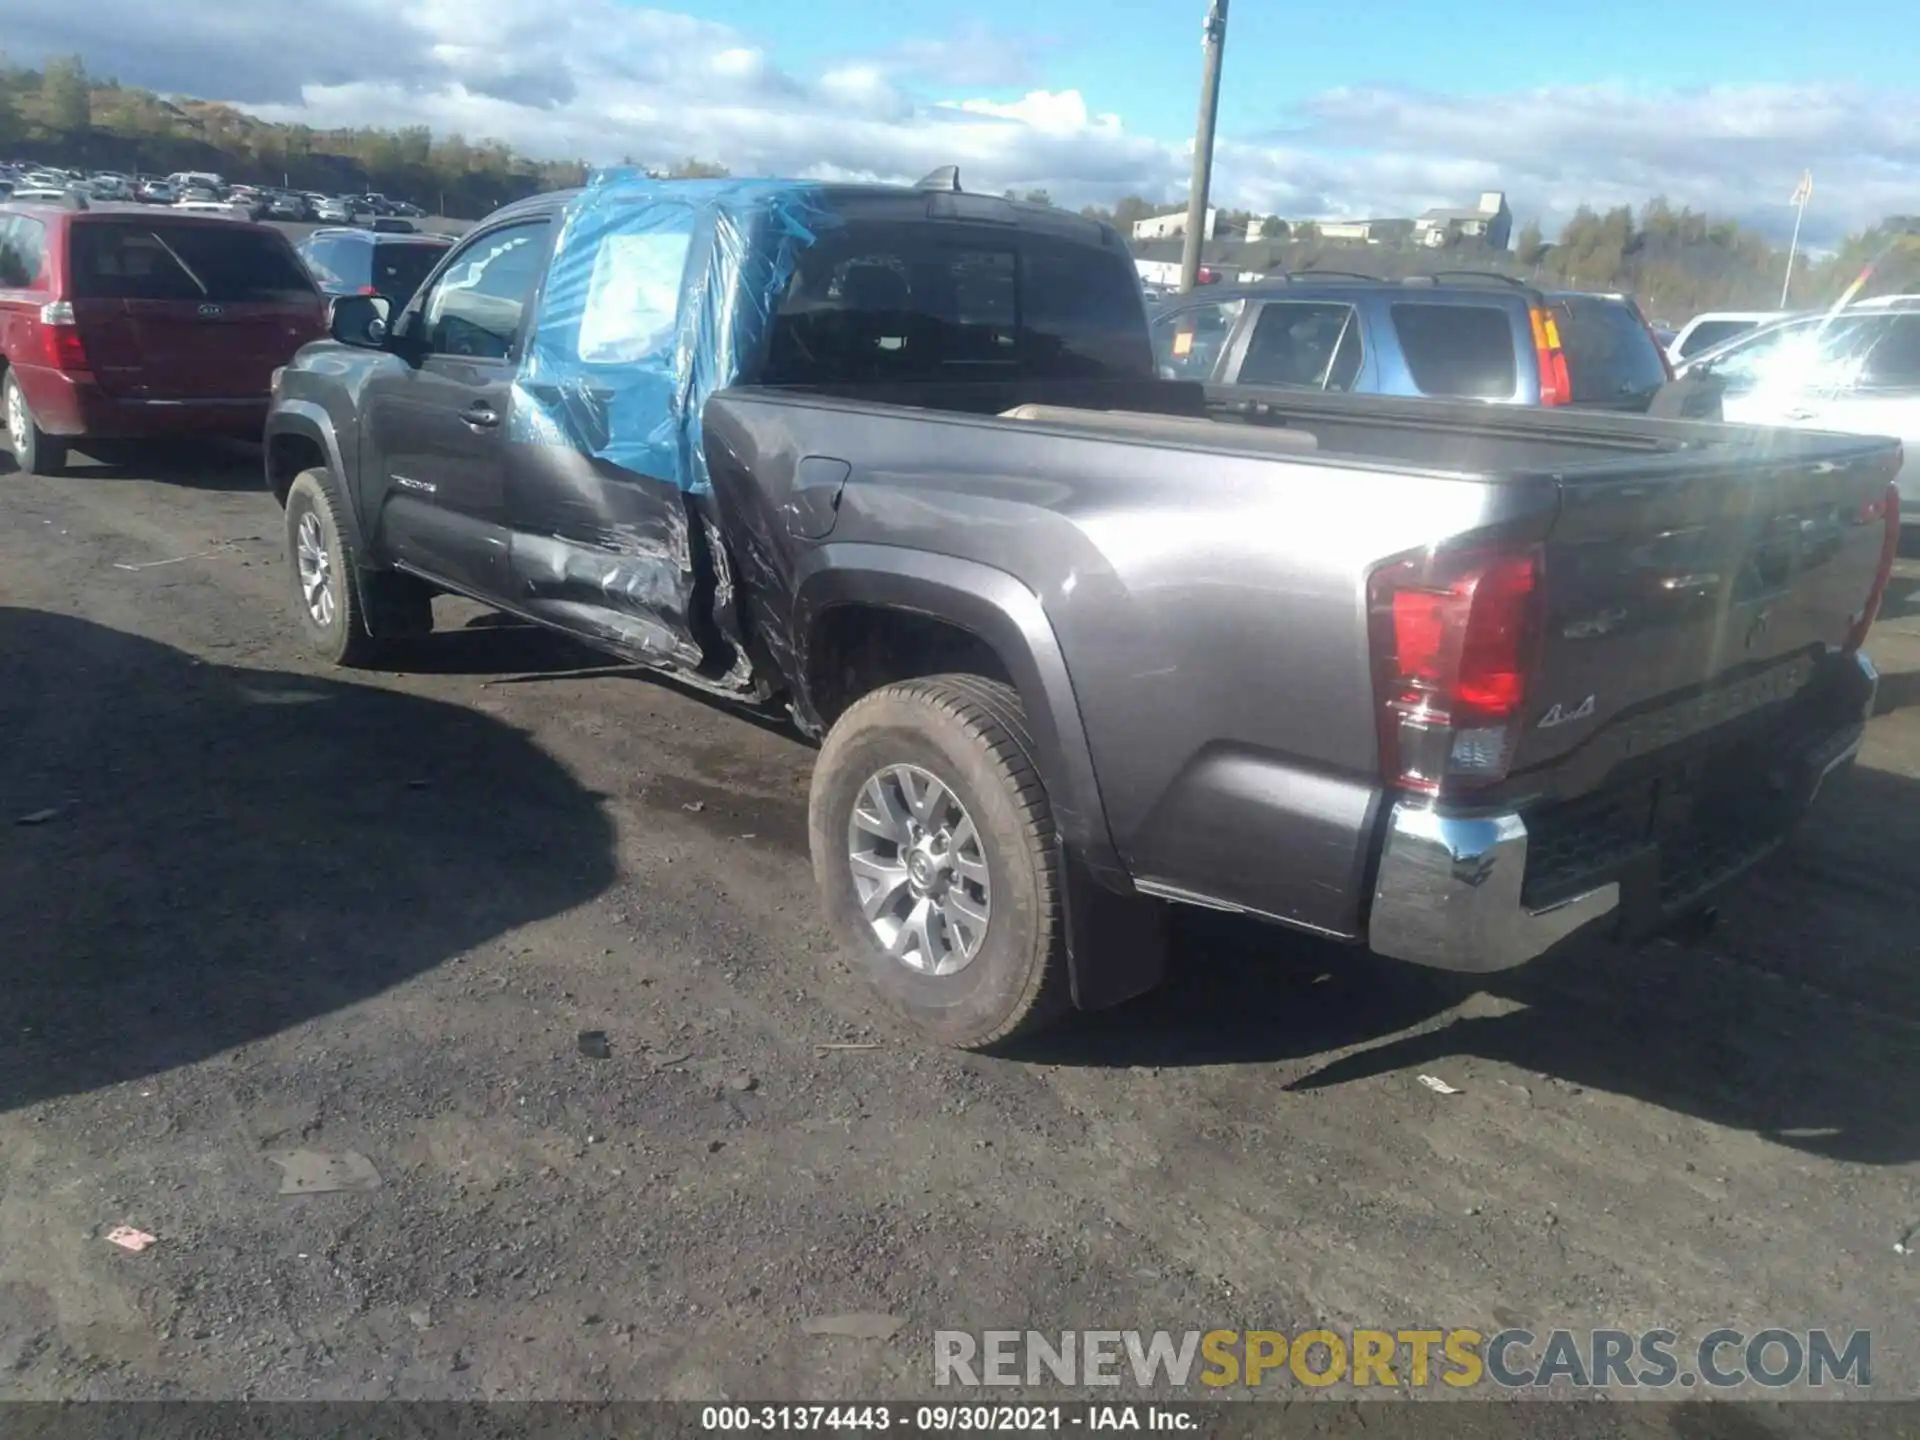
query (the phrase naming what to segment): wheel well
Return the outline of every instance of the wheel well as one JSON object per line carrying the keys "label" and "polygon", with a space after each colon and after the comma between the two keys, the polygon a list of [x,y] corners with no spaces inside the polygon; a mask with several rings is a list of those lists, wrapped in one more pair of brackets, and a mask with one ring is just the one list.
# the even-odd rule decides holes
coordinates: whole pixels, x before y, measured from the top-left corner
{"label": "wheel well", "polygon": [[309,437],[298,434],[281,434],[273,437],[268,450],[267,461],[269,482],[276,500],[284,506],[293,481],[305,470],[326,467],[327,457],[321,446]]}
{"label": "wheel well", "polygon": [[987,642],[961,626],[921,613],[878,606],[854,604],[835,607],[822,615],[808,645],[807,675],[809,699],[823,729],[831,726],[843,711],[862,696],[890,683],[936,674],[970,673],[1014,684],[1005,663]]}

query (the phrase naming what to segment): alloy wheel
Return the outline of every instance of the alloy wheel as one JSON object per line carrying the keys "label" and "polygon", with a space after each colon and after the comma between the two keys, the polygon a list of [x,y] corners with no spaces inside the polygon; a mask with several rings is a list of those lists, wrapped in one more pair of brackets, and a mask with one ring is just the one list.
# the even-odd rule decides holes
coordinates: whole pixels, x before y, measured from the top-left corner
{"label": "alloy wheel", "polygon": [[848,824],[848,857],[862,914],[886,953],[913,971],[934,976],[954,975],[973,961],[986,937],[991,913],[990,879],[982,839],[965,806],[947,783],[919,766],[898,763],[876,772],[861,787]]}

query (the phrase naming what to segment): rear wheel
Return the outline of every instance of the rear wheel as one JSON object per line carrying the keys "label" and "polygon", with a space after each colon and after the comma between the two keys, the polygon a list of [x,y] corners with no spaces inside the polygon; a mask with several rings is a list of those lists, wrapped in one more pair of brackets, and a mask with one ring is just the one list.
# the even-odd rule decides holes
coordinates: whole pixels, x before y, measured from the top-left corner
{"label": "rear wheel", "polygon": [[352,569],[357,562],[339,525],[325,470],[313,469],[297,475],[288,492],[285,513],[287,551],[297,613],[308,642],[317,654],[335,665],[361,668],[377,660],[380,646],[367,627]]}
{"label": "rear wheel", "polygon": [[982,1048],[1039,1028],[1068,1008],[1068,992],[1054,826],[1020,701],[1010,687],[972,675],[946,675],[888,686],[851,705],[827,735],[813,779],[810,806],[810,847],[827,917],[841,945],[891,1005],[929,1036],[961,1048]]}
{"label": "rear wheel", "polygon": [[23,473],[45,477],[58,476],[64,472],[69,457],[65,441],[47,435],[36,423],[15,375],[9,370],[4,379],[4,415],[16,464]]}

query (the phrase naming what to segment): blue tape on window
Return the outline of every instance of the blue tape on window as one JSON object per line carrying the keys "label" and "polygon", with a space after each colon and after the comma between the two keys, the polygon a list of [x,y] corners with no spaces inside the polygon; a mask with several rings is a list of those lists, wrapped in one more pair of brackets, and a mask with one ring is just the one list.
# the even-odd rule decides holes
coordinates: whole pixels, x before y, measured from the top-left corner
{"label": "blue tape on window", "polygon": [[700,433],[700,414],[710,394],[733,383],[762,346],[790,282],[797,255],[834,221],[814,184],[766,180],[661,181],[630,170],[604,171],[571,202],[563,216],[544,290],[517,380],[514,440],[565,446],[696,494],[709,489]]}

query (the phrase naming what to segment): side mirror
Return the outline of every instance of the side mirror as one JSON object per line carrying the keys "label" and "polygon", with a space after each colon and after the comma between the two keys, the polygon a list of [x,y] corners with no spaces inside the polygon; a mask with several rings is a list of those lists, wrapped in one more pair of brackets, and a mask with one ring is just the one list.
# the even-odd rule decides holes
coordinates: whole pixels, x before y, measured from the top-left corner
{"label": "side mirror", "polygon": [[387,346],[390,303],[382,296],[348,295],[334,298],[329,307],[329,331],[333,338],[341,343],[359,348],[382,349]]}

